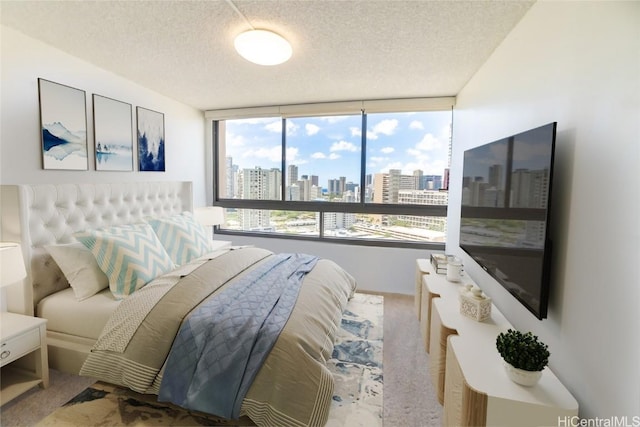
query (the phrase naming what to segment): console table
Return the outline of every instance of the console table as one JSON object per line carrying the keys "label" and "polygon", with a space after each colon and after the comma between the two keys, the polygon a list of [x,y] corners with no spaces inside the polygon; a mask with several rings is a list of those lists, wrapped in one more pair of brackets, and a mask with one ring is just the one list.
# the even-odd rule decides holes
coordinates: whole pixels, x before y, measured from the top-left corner
{"label": "console table", "polygon": [[420,326],[426,348],[429,352],[429,369],[440,403],[444,405],[443,425],[478,426],[524,426],[557,425],[558,417],[570,417],[578,414],[578,403],[550,369],[546,367],[539,383],[531,388],[516,384],[507,377],[502,360],[495,346],[497,334],[513,327],[494,305],[490,319],[478,322],[460,314],[458,296],[461,285],[474,282],[464,274],[460,283],[447,282],[445,275],[436,274],[427,262],[427,268],[421,272],[420,314]]}
{"label": "console table", "polygon": [[422,284],[423,276],[429,274],[432,270],[430,266],[430,261],[426,259],[416,259],[416,273],[415,286],[414,303],[414,307],[419,321],[421,318],[421,302]]}

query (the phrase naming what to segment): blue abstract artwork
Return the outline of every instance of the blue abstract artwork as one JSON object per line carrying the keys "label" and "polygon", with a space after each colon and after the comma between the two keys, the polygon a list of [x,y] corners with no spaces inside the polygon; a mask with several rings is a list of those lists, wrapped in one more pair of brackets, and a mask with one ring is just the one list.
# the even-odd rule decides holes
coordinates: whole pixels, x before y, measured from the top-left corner
{"label": "blue abstract artwork", "polygon": [[40,116],[42,147],[43,169],[74,170],[88,170],[87,141],[86,100],[84,91],[64,85],[39,78],[38,82],[40,102]]}
{"label": "blue abstract artwork", "polygon": [[162,113],[146,109],[141,107],[137,107],[137,129],[138,149],[139,171],[165,171],[165,157],[164,116]]}
{"label": "blue abstract artwork", "polygon": [[133,171],[133,141],[132,108],[130,104],[94,94],[93,99],[94,131],[94,137],[96,164],[96,171]]}

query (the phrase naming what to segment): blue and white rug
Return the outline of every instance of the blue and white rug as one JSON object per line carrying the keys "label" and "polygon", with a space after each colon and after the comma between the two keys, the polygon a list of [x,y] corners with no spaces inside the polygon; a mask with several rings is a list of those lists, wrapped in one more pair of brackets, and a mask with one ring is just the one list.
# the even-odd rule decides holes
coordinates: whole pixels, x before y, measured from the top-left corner
{"label": "blue and white rug", "polygon": [[[333,354],[328,364],[336,382],[333,400],[329,416],[328,427],[382,426],[383,409],[382,352],[383,308],[383,297],[363,294],[356,294],[349,303],[338,332]],[[254,426],[253,422],[244,416],[239,420],[227,420],[204,414],[196,414],[170,404],[157,402],[156,396],[139,394],[130,390],[99,382],[85,390],[35,425],[42,427],[79,426],[197,426]]]}
{"label": "blue and white rug", "polygon": [[327,427],[350,426],[382,426],[383,422],[383,304],[384,300],[382,296],[357,293],[349,303],[346,311],[343,316],[332,357],[328,364],[336,383],[333,400]]}

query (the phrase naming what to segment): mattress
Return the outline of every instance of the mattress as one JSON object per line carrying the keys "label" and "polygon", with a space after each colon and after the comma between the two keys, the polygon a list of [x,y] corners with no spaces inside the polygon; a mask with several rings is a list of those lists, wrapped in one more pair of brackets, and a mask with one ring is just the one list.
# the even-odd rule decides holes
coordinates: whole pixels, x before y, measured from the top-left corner
{"label": "mattress", "polygon": [[[81,301],[76,300],[73,288],[69,287],[43,298],[38,304],[36,310],[37,316],[48,319],[47,330],[60,333],[96,340],[98,339],[111,315],[122,301],[116,300],[108,287],[95,295]],[[227,249],[220,250],[216,249],[166,274],[155,279],[156,285],[171,286],[181,278],[200,266],[208,260],[219,256],[227,251]]]}
{"label": "mattress", "polygon": [[37,316],[48,320],[47,330],[70,335],[97,340],[109,318],[120,302],[114,298],[108,287],[95,295],[82,301],[77,301],[72,288],[70,288],[57,292],[42,299],[37,306]]}

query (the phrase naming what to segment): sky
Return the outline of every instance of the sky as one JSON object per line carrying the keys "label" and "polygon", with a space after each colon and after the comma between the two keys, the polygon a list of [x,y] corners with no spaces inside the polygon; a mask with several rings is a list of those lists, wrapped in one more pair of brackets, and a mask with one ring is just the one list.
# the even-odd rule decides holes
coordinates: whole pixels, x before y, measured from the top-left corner
{"label": "sky", "polygon": [[[385,173],[392,169],[401,169],[404,174],[412,175],[414,170],[421,169],[425,175],[443,175],[448,165],[448,150],[450,135],[451,111],[435,112],[367,114],[367,141],[366,174]],[[360,158],[362,147],[362,116],[352,116],[307,117],[287,119],[286,139],[287,143],[287,166],[291,164],[298,166],[298,175],[318,175],[320,186],[326,186],[329,179],[336,179],[342,176],[357,184],[360,178]],[[265,168],[281,168],[282,120],[278,118],[231,120],[226,121],[226,155],[233,157],[233,163],[243,169],[258,166]]]}

